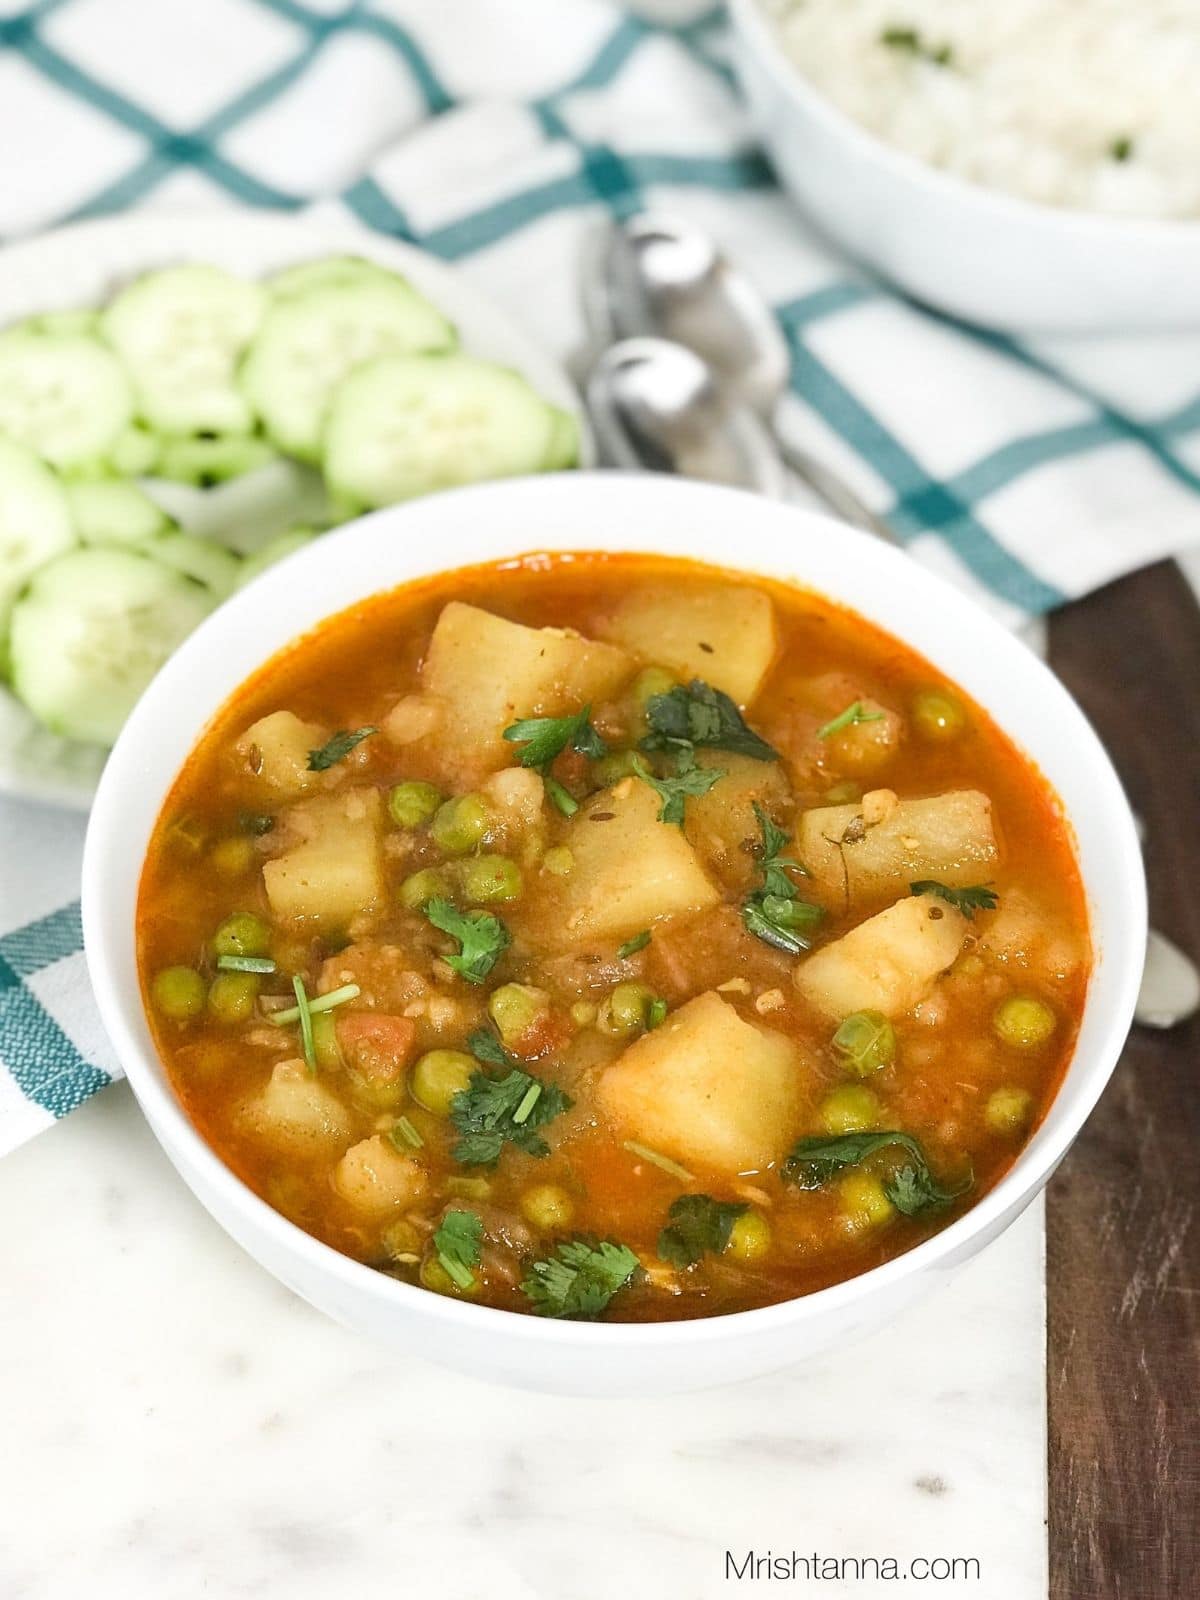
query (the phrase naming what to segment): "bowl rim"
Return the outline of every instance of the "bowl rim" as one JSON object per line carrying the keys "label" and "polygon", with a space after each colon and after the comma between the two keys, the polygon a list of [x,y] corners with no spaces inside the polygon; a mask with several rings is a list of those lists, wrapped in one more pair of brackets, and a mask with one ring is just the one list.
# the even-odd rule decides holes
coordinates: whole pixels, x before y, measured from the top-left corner
{"label": "bowl rim", "polygon": [[[969,597],[901,552],[822,514],[721,486],[653,475],[605,471],[552,474],[469,486],[373,513],[335,530],[268,570],[206,619],[169,660],[133,710],[106,764],[88,827],[82,873],[82,921],[87,964],[100,1015],[138,1103],[168,1156],[211,1214],[210,1193],[270,1241],[274,1256],[291,1259],[356,1294],[391,1304],[395,1311],[518,1341],[529,1349],[570,1346],[641,1352],[728,1343],[826,1314],[843,1313],[929,1268],[954,1265],[975,1238],[1004,1227],[1033,1199],[1075,1139],[1116,1067],[1131,1021],[1141,976],[1146,923],[1145,881],[1135,825],[1117,776],[1095,732],[1065,688],[1031,652]],[[688,502],[726,506],[730,523],[792,519],[792,532],[835,536],[849,571],[870,561],[938,600],[964,606],[974,640],[986,635],[992,650],[1036,681],[1039,708],[1053,702],[1073,727],[1079,757],[1090,768],[1090,803],[1107,812],[1124,948],[1104,964],[1110,1020],[1099,1049],[1080,1067],[1077,1047],[1040,1125],[998,1182],[961,1216],[905,1253],[812,1293],[758,1308],[661,1323],[567,1322],[454,1300],[383,1274],[314,1238],[263,1201],[224,1163],[187,1116],[149,1039],[140,992],[123,991],[112,930],[117,926],[136,967],[134,915],[149,829],[135,842],[132,877],[109,889],[109,864],[120,860],[126,786],[132,782],[153,787],[151,829],[182,763],[165,760],[146,732],[172,713],[175,685],[195,680],[200,664],[255,616],[254,597],[272,589],[316,592],[311,619],[265,650],[255,646],[256,669],[356,600],[330,604],[318,585],[299,583],[306,571],[358,567],[365,575],[359,598],[476,564],[546,549],[654,553],[622,536],[630,497],[646,506],[658,502],[687,524]],[[486,525],[488,501],[541,502],[560,516],[576,494],[593,508],[612,501],[614,537],[548,546],[493,535]],[[418,524],[423,514],[443,518],[460,510],[465,548],[386,585],[371,584],[370,546],[396,521]],[[234,686],[210,698],[200,728],[192,727],[185,745],[188,752],[247,675],[242,672]],[[737,549],[711,565],[752,577],[763,570],[742,562]],[[869,620],[924,656],[921,646],[864,610]],[[1021,749],[1019,735],[972,689],[984,709]],[[1071,1110],[1050,1128],[1074,1076]],[[661,554],[688,557],[686,526],[678,548]],[[1087,994],[1085,1018],[1097,995],[1095,970]],[[817,584],[793,577],[794,584],[820,594]]]}
{"label": "bowl rim", "polygon": [[980,208],[1003,224],[1027,226],[1066,236],[1075,235],[1080,245],[1110,244],[1115,233],[1132,246],[1200,248],[1200,218],[1126,216],[1034,200],[1011,191],[967,179],[896,146],[857,121],[823,93],[802,68],[785,51],[776,29],[758,0],[728,0],[734,28],[755,50],[758,58],[779,88],[796,100],[831,133],[899,181],[926,189],[947,204]]}

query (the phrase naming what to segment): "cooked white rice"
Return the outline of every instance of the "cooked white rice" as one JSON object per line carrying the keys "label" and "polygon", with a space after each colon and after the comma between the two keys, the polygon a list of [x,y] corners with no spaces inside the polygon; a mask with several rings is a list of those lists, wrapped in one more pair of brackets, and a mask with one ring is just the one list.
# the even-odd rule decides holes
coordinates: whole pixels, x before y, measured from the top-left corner
{"label": "cooked white rice", "polygon": [[1200,216],[1200,0],[760,0],[777,25],[785,50],[809,80],[850,116],[887,142],[963,178],[1046,203],[1113,214],[1174,218]]}

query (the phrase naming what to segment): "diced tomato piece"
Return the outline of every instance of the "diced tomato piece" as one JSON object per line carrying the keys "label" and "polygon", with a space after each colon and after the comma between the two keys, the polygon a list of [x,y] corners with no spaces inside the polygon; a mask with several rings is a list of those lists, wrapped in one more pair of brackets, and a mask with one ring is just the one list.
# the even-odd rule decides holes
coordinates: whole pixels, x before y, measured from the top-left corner
{"label": "diced tomato piece", "polygon": [[364,1011],[344,1013],[338,1016],[336,1027],[338,1042],[349,1064],[365,1078],[377,1082],[392,1082],[402,1074],[415,1045],[417,1026],[414,1019]]}

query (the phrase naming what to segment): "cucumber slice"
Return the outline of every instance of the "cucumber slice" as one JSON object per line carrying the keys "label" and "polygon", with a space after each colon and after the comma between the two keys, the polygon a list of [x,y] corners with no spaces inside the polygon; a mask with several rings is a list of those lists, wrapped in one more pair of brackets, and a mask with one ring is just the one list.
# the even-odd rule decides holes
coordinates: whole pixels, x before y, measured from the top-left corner
{"label": "cucumber slice", "polygon": [[103,343],[85,334],[37,333],[19,330],[0,335],[0,432],[28,446],[56,467],[67,469],[106,457],[115,440],[129,424],[133,411],[133,392],[119,361]]}
{"label": "cucumber slice", "polygon": [[282,298],[307,292],[311,290],[370,281],[404,281],[391,271],[365,258],[348,256],[332,256],[313,259],[283,270],[268,280],[268,287],[275,296]]}
{"label": "cucumber slice", "polygon": [[140,416],[156,431],[176,435],[206,432],[250,433],[255,416],[235,380],[236,364],[260,323],[267,301],[266,291],[258,284],[246,282],[210,265],[190,264],[146,274],[116,297],[102,315],[102,334],[122,358],[134,382]]}
{"label": "cucumber slice", "polygon": [[172,526],[170,518],[135,484],[117,479],[67,483],[65,487],[77,536],[86,545],[118,546],[139,545],[162,534]]}
{"label": "cucumber slice", "polygon": [[319,459],[322,428],[331,390],[345,375],[364,362],[384,354],[448,351],[457,343],[454,328],[440,313],[401,278],[389,276],[317,288],[279,300],[268,312],[241,368],[241,383],[250,403],[262,418],[268,435],[283,452],[311,463]]}
{"label": "cucumber slice", "polygon": [[13,608],[9,632],[13,689],[32,713],[51,730],[69,738],[110,745],[142,691],[175,647],[212,609],[214,598],[206,588],[135,551],[96,548],[69,552],[40,569]]}
{"label": "cucumber slice", "polygon": [[298,527],[280,534],[271,540],[252,556],[243,561],[238,579],[238,588],[243,587],[268,568],[308,543],[318,536],[318,529]]}
{"label": "cucumber slice", "polygon": [[325,473],[334,498],[374,508],[461,483],[540,471],[552,452],[561,413],[545,403],[518,373],[463,355],[380,358],[348,376],[335,392],[325,436]]}
{"label": "cucumber slice", "polygon": [[204,585],[219,599],[227,597],[237,587],[243,562],[229,550],[213,540],[179,532],[171,532],[142,547],[142,553],[160,563]]}
{"label": "cucumber slice", "polygon": [[258,469],[277,459],[277,452],[266,440],[250,436],[231,435],[208,438],[199,437],[164,440],[153,476],[202,488],[208,488]]}
{"label": "cucumber slice", "polygon": [[577,465],[579,458],[580,435],[577,419],[569,413],[557,408],[554,412],[551,442],[547,457],[543,464],[543,470],[554,471],[569,469]]}
{"label": "cucumber slice", "polygon": [[22,331],[63,335],[96,335],[98,328],[100,312],[92,308],[74,308],[42,313],[26,318],[16,326]]}
{"label": "cucumber slice", "polygon": [[0,437],[0,623],[20,590],[39,567],[77,545],[68,498],[56,475],[35,453],[20,445]]}
{"label": "cucumber slice", "polygon": [[122,476],[135,477],[147,475],[152,471],[158,460],[161,446],[157,436],[135,422],[124,430],[114,442],[109,454],[109,463],[113,471]]}

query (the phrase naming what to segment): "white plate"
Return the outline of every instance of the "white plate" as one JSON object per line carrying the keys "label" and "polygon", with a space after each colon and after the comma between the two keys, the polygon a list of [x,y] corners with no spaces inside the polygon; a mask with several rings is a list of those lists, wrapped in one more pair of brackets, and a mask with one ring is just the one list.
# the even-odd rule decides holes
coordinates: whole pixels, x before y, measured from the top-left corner
{"label": "white plate", "polygon": [[[545,398],[582,419],[578,397],[565,372],[456,272],[420,250],[352,225],[233,209],[187,215],[140,214],[74,225],[0,251],[0,326],[37,312],[104,303],[125,283],[149,270],[183,261],[207,261],[249,278],[261,277],[303,260],[331,254],[365,256],[404,274],[456,324],[466,351],[517,368]],[[13,696],[0,686],[0,792],[87,810],[107,754],[101,747],[65,740],[43,729]],[[278,490],[279,468],[270,468],[193,500],[241,497],[248,514],[257,517]],[[203,511],[190,519],[198,532],[205,519]]]}

